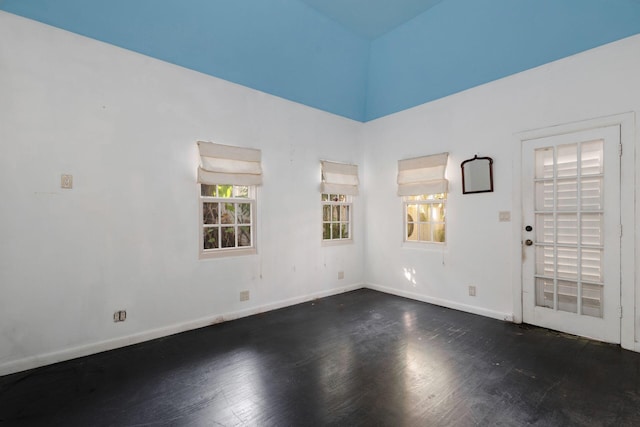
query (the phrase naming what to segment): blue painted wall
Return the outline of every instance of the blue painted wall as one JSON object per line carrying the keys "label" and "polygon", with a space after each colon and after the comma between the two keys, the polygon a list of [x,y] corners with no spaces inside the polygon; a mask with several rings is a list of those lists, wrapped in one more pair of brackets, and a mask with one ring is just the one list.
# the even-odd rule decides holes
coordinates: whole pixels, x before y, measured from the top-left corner
{"label": "blue painted wall", "polygon": [[298,0],[20,0],[0,0],[0,9],[106,42],[310,106],[360,121],[364,120],[369,41],[348,31]]}
{"label": "blue painted wall", "polygon": [[640,2],[636,0],[446,0],[402,26],[372,42],[371,49],[366,117],[370,120],[396,112],[580,52],[640,32]]}

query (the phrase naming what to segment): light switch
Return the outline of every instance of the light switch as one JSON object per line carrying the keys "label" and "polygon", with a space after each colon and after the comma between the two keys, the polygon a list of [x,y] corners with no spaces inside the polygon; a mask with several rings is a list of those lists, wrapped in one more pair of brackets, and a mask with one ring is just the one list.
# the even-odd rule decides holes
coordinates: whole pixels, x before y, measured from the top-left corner
{"label": "light switch", "polygon": [[73,185],[73,176],[68,174],[62,174],[61,177],[61,188],[66,189],[72,189]]}
{"label": "light switch", "polygon": [[500,211],[499,214],[499,221],[502,222],[510,222],[511,220],[511,215],[510,211]]}

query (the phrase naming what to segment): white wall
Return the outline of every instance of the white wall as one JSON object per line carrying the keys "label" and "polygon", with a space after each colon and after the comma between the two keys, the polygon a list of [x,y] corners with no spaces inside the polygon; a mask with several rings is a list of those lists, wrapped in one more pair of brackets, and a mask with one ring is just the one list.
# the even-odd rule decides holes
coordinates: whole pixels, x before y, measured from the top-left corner
{"label": "white wall", "polygon": [[[640,112],[640,54],[640,36],[635,36],[408,110],[367,123],[363,132],[366,171],[365,175],[367,220],[365,256],[365,282],[373,288],[498,318],[519,319],[520,241],[521,212],[518,161],[520,150],[520,141],[517,134],[524,131],[628,112]],[[396,192],[397,159],[445,152],[450,153],[447,175],[450,181],[447,216],[447,247],[410,248],[402,246],[402,203]],[[495,193],[462,195],[460,163],[476,153],[494,158]],[[623,170],[623,209],[633,212],[636,193],[634,186],[634,129],[633,120],[627,156],[631,156],[630,170]],[[637,295],[634,270],[634,241],[630,250],[623,253],[623,263],[631,264],[631,273],[623,278],[627,283],[625,298],[633,302],[633,294]],[[623,320],[634,328],[636,322],[632,302]],[[513,223],[498,222],[499,211],[512,211]],[[477,297],[468,296],[468,285],[477,286]],[[631,225],[625,238],[633,235],[634,217],[631,213]],[[633,332],[630,341],[624,346],[633,348]]]}
{"label": "white wall", "polygon": [[[0,375],[163,335],[362,286],[382,290],[498,318],[518,317],[520,210],[517,162],[521,131],[640,110],[639,35],[396,114],[364,125],[1,12],[0,15],[0,192]],[[260,188],[258,204],[258,255],[198,261],[197,139],[263,149],[264,186]],[[402,247],[402,203],[396,195],[396,160],[444,151],[450,152],[447,246],[421,249]],[[364,192],[355,201],[355,244],[323,248],[320,243],[319,159],[359,162]],[[459,163],[477,153],[494,157],[495,193],[462,196]],[[622,208],[634,211],[638,185],[627,185]],[[59,189],[61,173],[74,174],[74,190]],[[114,324],[111,319],[114,309],[128,309],[127,322]],[[632,333],[638,330],[633,306],[624,319]],[[512,211],[513,223],[498,223],[498,211]],[[637,267],[629,279],[638,306]],[[251,290],[251,301],[239,303],[239,290]],[[476,298],[466,295],[469,284],[477,285]],[[634,249],[622,256],[635,262]],[[337,271],[345,270],[345,280],[337,280]],[[633,172],[623,180],[638,180]]]}
{"label": "white wall", "polygon": [[[322,248],[319,184],[319,160],[324,159],[362,163],[358,140],[361,124],[47,26],[0,12],[0,195],[0,375],[199,326],[276,307],[361,286],[363,271],[363,212],[359,197],[355,201],[355,244]],[[198,163],[197,139],[262,149],[264,182],[258,193],[258,255],[199,261],[198,257],[198,187],[195,182]],[[74,189],[60,189],[60,174],[73,174]],[[127,322],[114,324],[111,315],[118,309],[127,309]],[[238,302],[241,289],[251,291],[250,302]],[[345,279],[338,280],[337,271],[345,271]]]}

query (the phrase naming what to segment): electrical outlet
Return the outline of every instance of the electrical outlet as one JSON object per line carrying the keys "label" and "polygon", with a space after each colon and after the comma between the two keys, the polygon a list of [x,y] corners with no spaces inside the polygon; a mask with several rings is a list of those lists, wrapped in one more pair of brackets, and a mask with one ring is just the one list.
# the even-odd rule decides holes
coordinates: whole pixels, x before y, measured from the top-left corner
{"label": "electrical outlet", "polygon": [[114,322],[122,322],[126,320],[126,310],[120,310],[115,312],[114,313],[113,318]]}
{"label": "electrical outlet", "polygon": [[472,285],[470,285],[468,289],[469,293],[469,296],[471,296],[475,297],[476,295],[476,286]]}
{"label": "electrical outlet", "polygon": [[339,271],[338,274],[338,279],[340,280],[344,279],[344,271]]}
{"label": "electrical outlet", "polygon": [[73,187],[73,176],[69,174],[62,174],[61,177],[61,188],[66,189],[72,189]]}
{"label": "electrical outlet", "polygon": [[250,292],[247,290],[240,292],[240,301],[248,301],[250,298]]}

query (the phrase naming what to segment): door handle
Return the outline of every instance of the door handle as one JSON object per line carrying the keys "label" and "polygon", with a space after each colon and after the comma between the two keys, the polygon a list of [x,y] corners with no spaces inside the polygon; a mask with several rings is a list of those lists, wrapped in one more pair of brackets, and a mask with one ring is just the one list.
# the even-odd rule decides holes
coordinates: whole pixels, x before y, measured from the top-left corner
{"label": "door handle", "polygon": [[533,241],[531,239],[527,239],[526,241],[525,239],[525,244],[526,246],[530,246],[533,245]]}

